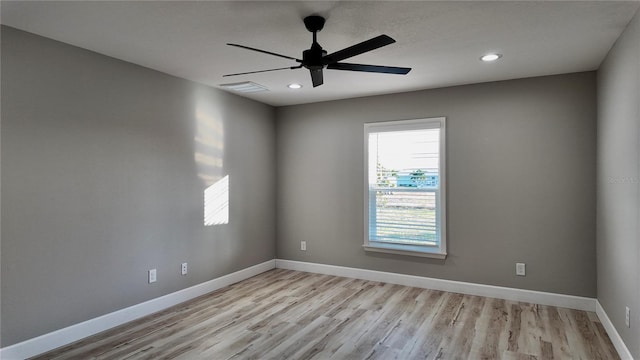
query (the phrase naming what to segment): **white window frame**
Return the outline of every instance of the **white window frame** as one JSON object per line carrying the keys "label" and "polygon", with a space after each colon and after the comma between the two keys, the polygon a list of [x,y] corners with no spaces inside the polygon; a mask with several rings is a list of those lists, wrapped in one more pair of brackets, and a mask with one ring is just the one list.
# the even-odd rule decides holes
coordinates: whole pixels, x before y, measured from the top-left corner
{"label": "white window frame", "polygon": [[[432,118],[366,123],[364,125],[364,242],[363,249],[367,251],[389,253],[442,259],[446,258],[446,223],[446,117],[441,117]],[[440,235],[439,243],[435,246],[384,243],[377,241],[370,241],[369,230],[369,211],[370,207],[369,173],[369,134],[388,131],[399,131],[429,129],[440,128],[439,149],[439,184],[436,194],[437,221],[439,225]]]}

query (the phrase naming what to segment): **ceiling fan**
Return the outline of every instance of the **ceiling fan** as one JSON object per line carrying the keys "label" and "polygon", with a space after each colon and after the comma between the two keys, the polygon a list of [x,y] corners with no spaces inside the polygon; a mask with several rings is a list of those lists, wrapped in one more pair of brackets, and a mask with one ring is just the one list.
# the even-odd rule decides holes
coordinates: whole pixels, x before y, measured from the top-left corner
{"label": "ceiling fan", "polygon": [[381,35],[330,54],[321,47],[317,41],[317,32],[323,29],[325,22],[325,18],[321,16],[313,15],[304,18],[304,23],[307,30],[313,33],[313,41],[310,49],[303,51],[302,60],[292,57],[242,45],[232,43],[228,43],[227,45],[263,53],[288,59],[298,62],[301,65],[295,66],[223,75],[226,76],[234,76],[289,69],[298,69],[303,67],[309,70],[312,78],[313,88],[323,84],[323,69],[354,71],[378,73],[398,74],[403,75],[407,74],[412,68],[346,63],[339,62],[345,59],[353,57],[393,43],[396,41],[387,35]]}

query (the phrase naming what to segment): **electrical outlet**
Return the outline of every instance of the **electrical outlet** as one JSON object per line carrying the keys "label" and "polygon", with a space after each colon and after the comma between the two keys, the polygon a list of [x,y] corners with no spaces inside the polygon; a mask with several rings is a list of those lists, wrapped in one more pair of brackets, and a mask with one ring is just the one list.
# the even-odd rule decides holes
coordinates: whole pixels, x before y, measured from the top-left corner
{"label": "electrical outlet", "polygon": [[306,251],[306,241],[301,241],[301,249],[302,251]]}
{"label": "electrical outlet", "polygon": [[626,307],[625,308],[625,323],[628,328],[630,328],[630,310],[628,306]]}
{"label": "electrical outlet", "polygon": [[187,275],[188,271],[188,264],[186,262],[181,264],[181,275]]}
{"label": "electrical outlet", "polygon": [[150,269],[148,273],[148,281],[149,283],[153,283],[157,281],[157,274],[156,269]]}
{"label": "electrical outlet", "polygon": [[526,268],[525,263],[516,263],[516,275],[521,276],[525,276],[526,274]]}

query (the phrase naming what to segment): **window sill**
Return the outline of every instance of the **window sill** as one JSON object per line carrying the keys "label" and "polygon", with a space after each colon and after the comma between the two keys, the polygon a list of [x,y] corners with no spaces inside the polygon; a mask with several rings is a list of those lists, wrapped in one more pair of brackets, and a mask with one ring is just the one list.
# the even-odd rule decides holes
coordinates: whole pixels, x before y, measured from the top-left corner
{"label": "window sill", "polygon": [[412,256],[433,258],[440,259],[445,259],[447,255],[446,252],[424,251],[421,247],[415,246],[408,246],[386,245],[370,245],[363,245],[364,251],[378,252],[396,254]]}

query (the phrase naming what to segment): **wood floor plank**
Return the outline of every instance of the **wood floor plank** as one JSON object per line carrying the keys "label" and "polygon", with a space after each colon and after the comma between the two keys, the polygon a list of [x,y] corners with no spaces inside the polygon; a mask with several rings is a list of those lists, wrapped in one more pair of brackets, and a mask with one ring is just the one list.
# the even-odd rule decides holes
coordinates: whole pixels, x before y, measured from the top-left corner
{"label": "wood floor plank", "polygon": [[331,344],[340,343],[340,340],[343,333],[347,328],[360,319],[368,312],[364,309],[358,309],[349,317],[341,321],[332,331],[327,333],[316,341],[314,341],[308,349],[300,354],[299,357],[305,359],[310,359],[317,357],[318,359],[329,358],[334,352],[327,353],[328,347]]}
{"label": "wood floor plank", "polygon": [[184,303],[38,356],[33,359],[129,360],[160,359],[208,360],[281,359],[380,359],[384,360],[427,359],[441,360],[468,359],[538,360],[545,359],[620,359],[596,314],[582,311],[416,288],[370,281],[279,269],[275,269]]}
{"label": "wood floor plank", "polygon": [[418,331],[416,341],[407,355],[411,358],[435,358],[440,352],[440,343],[452,324],[453,318],[462,302],[463,295],[452,293],[444,293],[443,295],[446,299],[437,310],[430,322],[424,322]]}
{"label": "wood floor plank", "polygon": [[522,326],[522,316],[521,318],[522,310],[519,304],[511,304],[511,311],[509,333],[507,350],[513,352],[517,352],[519,348],[518,342],[520,338],[520,333]]}
{"label": "wood floor plank", "polygon": [[546,330],[550,333],[554,354],[554,358],[563,359],[571,358],[570,347],[568,342],[567,333],[565,329],[568,325],[563,322],[558,311],[558,308],[552,307],[547,307]]}
{"label": "wood floor plank", "polygon": [[241,359],[256,360],[264,358],[264,354],[268,353],[285,341],[301,331],[302,327],[296,324],[284,322],[273,328],[273,332],[269,332],[265,334],[255,342],[249,345],[243,349],[235,353],[230,359]]}
{"label": "wood floor plank", "polygon": [[[407,344],[414,339],[418,340],[416,336],[420,327],[433,313],[441,304],[443,293],[438,291],[425,291],[421,289],[414,288],[414,292],[418,292],[414,304],[400,319],[399,324],[395,330],[387,337],[386,344],[390,347],[402,350],[405,349]],[[429,297],[421,301],[420,296],[424,293],[428,293]]]}
{"label": "wood floor plank", "polygon": [[515,352],[507,350],[505,350],[502,355],[501,359],[504,360],[538,360],[539,358],[534,355],[522,353]]}
{"label": "wood floor plank", "polygon": [[461,306],[457,318],[454,318],[452,332],[446,336],[440,346],[440,358],[445,359],[469,359],[473,340],[476,335],[476,321],[479,317],[485,305],[486,298],[475,296],[465,296],[463,299],[464,306]]}
{"label": "wood floor plank", "polygon": [[518,340],[518,346],[515,350],[515,352],[533,355],[540,355],[541,348],[540,339],[544,333],[541,332],[542,324],[542,317],[540,313],[540,307],[535,304],[520,304],[519,307],[521,310],[520,317],[521,315],[521,321],[520,336]]}
{"label": "wood floor plank", "polygon": [[486,329],[484,332],[484,338],[480,352],[480,359],[498,359],[501,352],[499,347],[500,341],[500,336],[508,321],[507,305],[503,299],[492,299],[488,301],[485,307],[486,316],[488,317],[488,324]]}

